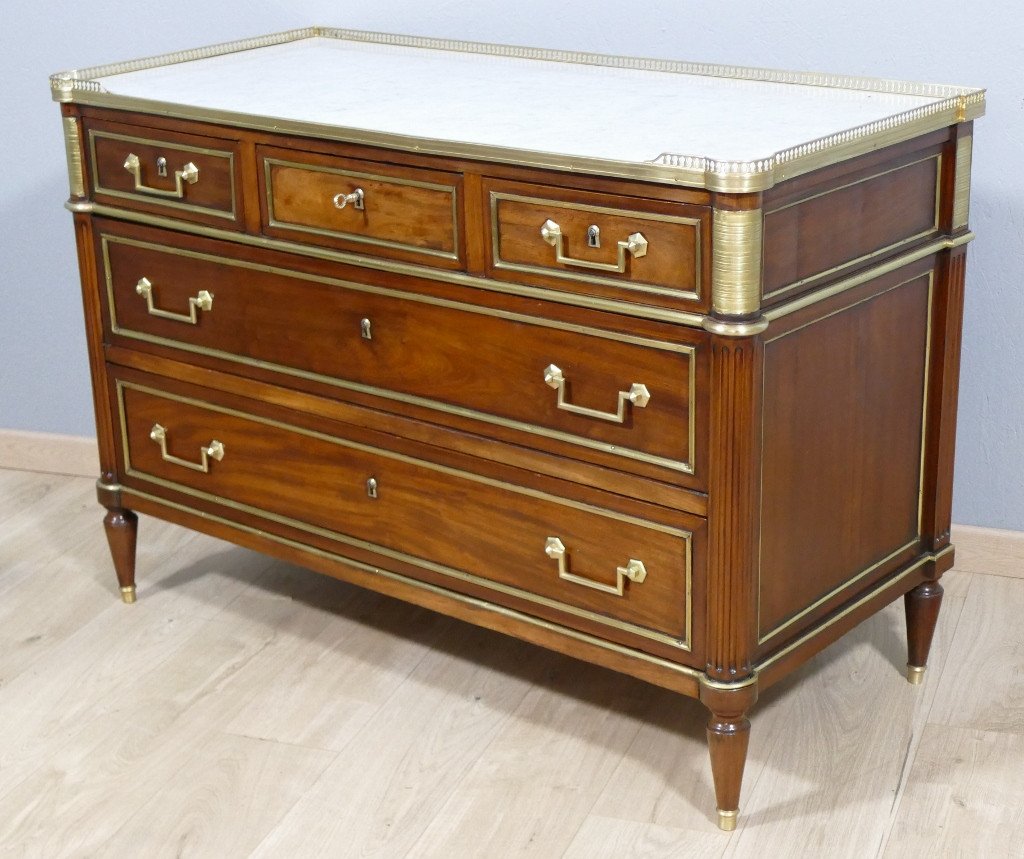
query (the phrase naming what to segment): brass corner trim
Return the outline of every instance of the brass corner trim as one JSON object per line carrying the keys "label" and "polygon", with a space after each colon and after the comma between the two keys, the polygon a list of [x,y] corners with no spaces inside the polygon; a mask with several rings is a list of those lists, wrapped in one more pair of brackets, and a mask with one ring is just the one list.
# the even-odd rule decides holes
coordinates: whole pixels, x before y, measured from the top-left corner
{"label": "brass corner trim", "polygon": [[700,688],[711,690],[725,692],[736,691],[758,685],[758,674],[756,670],[745,677],[734,681],[721,681],[713,679],[706,674],[702,674],[699,679]]}
{"label": "brass corner trim", "polygon": [[716,210],[712,214],[712,311],[722,316],[750,316],[760,310],[764,212],[760,209],[737,211]]}
{"label": "brass corner trim", "polygon": [[730,337],[746,337],[755,336],[767,330],[769,323],[767,318],[760,316],[747,321],[729,321],[717,319],[713,317],[705,317],[702,322],[703,329],[713,334]]}
{"label": "brass corner trim", "polygon": [[123,487],[119,484],[111,484],[105,483],[101,477],[95,482],[97,499],[101,505],[109,508],[114,507],[121,507],[122,503],[122,493]]}
{"label": "brass corner trim", "polygon": [[92,213],[95,209],[95,205],[92,201],[86,200],[78,200],[71,198],[64,203],[64,207],[73,213]]}
{"label": "brass corner trim", "polygon": [[972,158],[973,150],[973,134],[958,138],[956,152],[952,218],[952,229],[957,230],[968,227],[969,216]]}
{"label": "brass corner trim", "polygon": [[73,116],[65,116],[62,123],[63,127],[67,162],[70,194],[72,198],[82,198],[86,194],[80,129],[78,119]]}

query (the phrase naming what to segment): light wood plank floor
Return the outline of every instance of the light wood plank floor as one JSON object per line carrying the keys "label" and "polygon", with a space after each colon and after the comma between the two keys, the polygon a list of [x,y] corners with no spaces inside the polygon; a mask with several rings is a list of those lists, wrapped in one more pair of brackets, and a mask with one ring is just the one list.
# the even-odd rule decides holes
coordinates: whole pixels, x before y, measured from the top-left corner
{"label": "light wood plank floor", "polygon": [[972,544],[969,567],[947,574],[945,600],[926,684],[913,688],[903,680],[904,636],[901,602],[868,621],[764,696],[755,711],[739,829],[730,835],[716,830],[700,704],[612,673],[146,518],[140,523],[138,604],[126,607],[118,601],[91,480],[0,470],[0,855],[22,857],[489,857],[897,857],[1024,857],[1024,579],[1000,546],[1016,546],[1005,534],[995,546]]}

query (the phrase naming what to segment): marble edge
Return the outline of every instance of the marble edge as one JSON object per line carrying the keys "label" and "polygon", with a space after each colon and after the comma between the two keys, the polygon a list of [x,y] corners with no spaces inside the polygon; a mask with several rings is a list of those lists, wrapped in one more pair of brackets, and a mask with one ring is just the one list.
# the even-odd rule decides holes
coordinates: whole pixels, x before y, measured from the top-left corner
{"label": "marble edge", "polygon": [[[168,116],[224,122],[251,128],[323,137],[399,149],[411,147],[432,154],[516,162],[562,170],[586,169],[606,175],[675,184],[723,192],[742,193],[766,190],[781,181],[945,126],[981,117],[985,109],[985,89],[874,78],[643,58],[312,26],[145,58],[56,73],[49,78],[53,100],[122,109],[154,110]],[[821,137],[755,160],[719,161],[699,155],[664,152],[644,162],[623,162],[382,133],[300,121],[197,108],[113,94],[103,88],[99,78],[192,61],[317,37],[376,44],[536,60],[794,85],[855,90],[931,98],[936,101],[876,121]]]}

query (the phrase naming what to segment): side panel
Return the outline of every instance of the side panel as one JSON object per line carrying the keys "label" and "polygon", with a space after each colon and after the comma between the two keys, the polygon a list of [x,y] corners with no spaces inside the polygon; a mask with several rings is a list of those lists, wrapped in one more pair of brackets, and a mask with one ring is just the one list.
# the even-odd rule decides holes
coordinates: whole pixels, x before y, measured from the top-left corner
{"label": "side panel", "polygon": [[762,643],[786,631],[793,633],[836,604],[836,598],[868,586],[917,553],[921,534],[921,495],[925,481],[923,459],[930,318],[934,270],[918,265],[881,277],[832,301],[806,309],[814,314],[794,314],[770,329],[765,343],[762,493],[758,636]]}

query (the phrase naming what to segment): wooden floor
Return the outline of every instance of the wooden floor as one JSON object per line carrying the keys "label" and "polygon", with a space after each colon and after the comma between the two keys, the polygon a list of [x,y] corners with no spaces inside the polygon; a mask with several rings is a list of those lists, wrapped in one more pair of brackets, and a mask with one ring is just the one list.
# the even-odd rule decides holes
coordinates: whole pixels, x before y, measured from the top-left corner
{"label": "wooden floor", "polygon": [[904,636],[901,602],[870,620],[764,696],[755,711],[738,831],[726,835],[715,828],[701,705],[650,686],[145,518],[140,527],[138,604],[125,606],[118,601],[91,480],[0,470],[0,856],[37,857],[507,857],[872,857],[1024,857],[1024,558],[974,540],[945,579],[946,595],[926,683],[914,688],[903,680]]}

